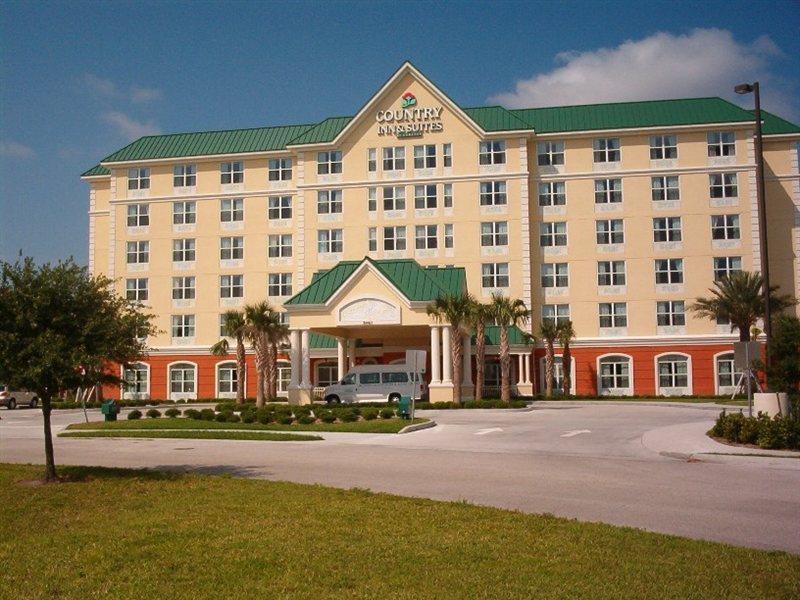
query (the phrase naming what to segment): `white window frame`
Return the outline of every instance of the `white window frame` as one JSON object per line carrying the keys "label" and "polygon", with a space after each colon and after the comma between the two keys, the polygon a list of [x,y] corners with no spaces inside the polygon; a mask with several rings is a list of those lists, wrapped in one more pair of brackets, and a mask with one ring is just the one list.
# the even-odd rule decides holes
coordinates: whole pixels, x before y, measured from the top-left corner
{"label": "white window frame", "polygon": [[328,190],[318,190],[317,195],[317,215],[330,214],[342,214],[343,210],[343,194],[341,189],[332,189]]}
{"label": "white window frame", "polygon": [[127,207],[127,220],[126,218],[127,227],[148,227],[150,223],[149,216],[149,205],[145,203],[140,203],[138,204],[129,204]]}
{"label": "white window frame", "polygon": [[566,247],[568,244],[568,226],[566,221],[555,221],[553,222],[544,222],[540,223],[540,233],[539,237],[540,243],[540,247],[544,248],[549,247]]}
{"label": "white window frame", "polygon": [[[338,374],[338,367],[335,362],[325,361],[320,361],[315,366],[315,387],[326,387],[338,383],[339,379]],[[327,372],[328,379],[324,379],[320,376],[323,370]]]}
{"label": "white window frame", "polygon": [[482,263],[481,270],[481,286],[483,290],[504,289],[510,288],[510,270],[508,262],[494,262],[490,263]]}
{"label": "white window frame", "polygon": [[196,201],[173,201],[173,225],[185,225],[196,224],[197,218]]}
{"label": "white window frame", "polygon": [[[122,399],[150,399],[150,365],[143,362],[136,362],[131,364],[127,367],[120,366],[122,383],[121,386],[121,395]],[[140,373],[144,372],[144,376],[142,379],[139,375],[133,376],[133,383],[128,375],[132,372]],[[131,391],[131,384],[132,382],[134,391]],[[143,390],[137,389],[141,387],[145,388]]]}
{"label": "white window frame", "polygon": [[384,226],[383,231],[383,251],[404,251],[407,249],[406,226]]}
{"label": "white window frame", "polygon": [[721,215],[711,215],[711,226],[712,240],[741,240],[740,218],[738,214],[723,214]]}
{"label": "white window frame", "polygon": [[595,204],[619,204],[623,202],[623,187],[621,178],[605,178],[594,180],[594,186],[595,190],[594,194],[595,200]]}
{"label": "white window frame", "polygon": [[595,164],[608,163],[619,163],[621,160],[621,149],[620,138],[616,137],[608,138],[595,138],[593,141],[593,161]]}
{"label": "white window frame", "polygon": [[449,209],[453,208],[453,183],[447,183],[443,184],[443,188],[442,192],[443,198],[443,206],[445,209]]}
{"label": "white window frame", "polygon": [[680,185],[679,176],[675,175],[671,176],[655,176],[651,177],[651,198],[653,202],[674,201],[680,201]]}
{"label": "white window frame", "polygon": [[270,234],[268,237],[268,258],[291,258],[293,255],[293,238],[292,234]]}
{"label": "white window frame", "polygon": [[615,329],[626,328],[628,324],[627,302],[600,302],[598,306],[599,329]]}
{"label": "white window frame", "polygon": [[219,297],[222,299],[231,299],[235,298],[239,299],[244,298],[244,274],[226,274],[219,277]]}
{"label": "white window frame", "polygon": [[[741,272],[743,263],[741,256],[723,256],[721,257],[713,257],[713,261],[712,263],[713,267],[714,281],[720,281],[723,277],[727,277],[736,272]],[[718,268],[719,261],[724,261],[725,265],[723,269]],[[739,265],[738,267],[733,267],[731,263],[738,261]]]}
{"label": "white window frame", "polygon": [[[626,261],[621,260],[617,261],[597,261],[597,282],[599,287],[626,286]],[[603,271],[602,266],[607,266],[608,271]],[[623,265],[620,271],[619,265]],[[608,284],[603,282],[608,280]]]}
{"label": "white window frame", "polygon": [[414,166],[414,170],[432,169],[436,168],[437,164],[436,148],[436,144],[425,144],[421,145],[415,145],[413,148]]}
{"label": "white window frame", "polygon": [[128,169],[127,188],[129,191],[144,190],[149,190],[151,181],[150,176],[150,167],[132,167]]}
{"label": "white window frame", "polygon": [[[167,375],[166,388],[167,398],[171,400],[186,399],[197,399],[198,390],[198,367],[196,363],[190,361],[182,360],[167,364]],[[184,373],[190,371],[193,373],[193,377],[190,381],[184,377],[180,378],[181,390],[176,392],[172,391],[173,377],[173,369],[179,369]],[[186,390],[186,383],[191,383],[191,390]]]}
{"label": "white window frame", "polygon": [[196,187],[197,175],[197,169],[195,164],[182,164],[173,166],[173,187],[178,188],[191,188]]}
{"label": "white window frame", "polygon": [[[681,395],[691,395],[693,386],[692,375],[692,359],[691,355],[685,353],[672,351],[659,354],[654,357],[656,392],[658,396]],[[668,373],[662,375],[671,378],[671,383],[676,383],[678,377],[685,376],[686,380],[686,385],[670,385],[662,386],[661,375],[661,363],[673,366]],[[673,367],[680,362],[686,362],[686,374],[681,374]]]}
{"label": "white window frame", "polygon": [[480,223],[480,243],[481,247],[504,247],[508,246],[509,236],[509,232],[508,221],[489,221]]}
{"label": "white window frame", "polygon": [[317,231],[317,249],[319,254],[337,254],[343,252],[343,229],[322,229]]}
{"label": "white window frame", "polygon": [[540,276],[542,288],[569,288],[569,264],[566,262],[560,262],[558,263],[542,263]]}
{"label": "white window frame", "polygon": [[328,151],[318,152],[317,157],[317,175],[324,175],[341,174],[343,169],[342,164],[342,152],[338,150]]}
{"label": "white window frame", "polygon": [[241,161],[229,161],[220,163],[220,181],[221,185],[240,184],[244,182],[244,163]]}
{"label": "white window frame", "polygon": [[707,133],[707,139],[708,157],[724,157],[736,155],[736,134],[732,131],[716,131]]}
{"label": "white window frame", "polygon": [[196,280],[194,276],[174,276],[172,279],[172,300],[196,300]]}
{"label": "white window frame", "polygon": [[538,186],[538,203],[540,207],[561,206],[566,206],[566,183],[562,181],[548,181],[546,182],[540,182]]}
{"label": "white window frame", "polygon": [[293,163],[292,158],[288,157],[283,158],[275,158],[269,159],[268,166],[268,181],[273,182],[284,181],[288,181],[292,180],[293,172]]}
{"label": "white window frame", "polygon": [[383,210],[386,212],[395,211],[404,211],[406,208],[405,186],[383,186],[382,191]]}
{"label": "white window frame", "polygon": [[454,228],[453,224],[444,224],[444,245],[445,249],[454,249]]}
{"label": "white window frame", "polygon": [[565,161],[565,145],[564,141],[541,141],[537,143],[537,162],[538,166],[557,166],[564,165]]}
{"label": "white window frame", "polygon": [[681,300],[665,300],[656,302],[656,321],[657,327],[685,327],[686,323],[686,316],[685,301]]}
{"label": "white window frame", "polygon": [[385,172],[399,172],[405,170],[405,146],[393,146],[391,147],[382,147],[382,170]]}
{"label": "white window frame", "polygon": [[543,324],[551,321],[553,325],[563,324],[570,320],[571,309],[569,304],[563,303],[546,303],[541,305],[541,321]]}
{"label": "white window frame", "polygon": [[224,236],[220,238],[220,260],[242,260],[244,257],[244,236]]}
{"label": "white window frame", "polygon": [[378,250],[377,231],[377,227],[369,227],[368,230],[368,252],[377,252]]}
{"label": "white window frame", "polygon": [[195,262],[196,258],[196,242],[195,238],[178,238],[173,239],[172,248],[172,263],[180,263]]}
{"label": "white window frame", "polygon": [[[734,353],[730,351],[723,351],[715,354],[713,358],[714,362],[714,369],[715,391],[716,395],[732,395],[736,389],[741,377],[744,373],[736,369],[734,357]],[[730,377],[731,384],[727,385],[723,385],[721,379],[723,376]],[[728,363],[730,371],[723,372],[721,368],[721,362]]]}
{"label": "white window frame", "polygon": [[196,334],[196,320],[194,314],[180,314],[176,315],[171,315],[171,335],[172,339],[193,339]]}
{"label": "white window frame", "polygon": [[269,273],[267,281],[267,293],[268,297],[288,297],[292,295],[293,285],[293,274],[290,272],[284,272],[280,273]]}
{"label": "white window frame", "polygon": [[678,242],[682,241],[682,220],[680,216],[666,216],[664,217],[655,217],[652,219],[653,225],[653,241],[656,243],[671,242]]}
{"label": "white window frame", "polygon": [[244,222],[244,198],[225,198],[220,201],[220,222],[223,223]]}
{"label": "white window frame", "polygon": [[[238,383],[238,373],[236,361],[224,360],[215,364],[215,389],[216,397],[221,398],[235,398],[237,394]],[[223,371],[228,373],[227,377],[223,378]],[[223,382],[227,389],[223,390]]]}
{"label": "white window frame", "polygon": [[677,136],[670,134],[663,134],[659,135],[650,136],[650,160],[661,160],[678,159]]}
{"label": "white window frame", "polygon": [[367,148],[367,169],[368,173],[373,173],[377,172],[377,148]]}
{"label": "white window frame", "polygon": [[446,168],[451,168],[453,164],[452,147],[452,143],[446,143],[442,145],[443,167]]}
{"label": "white window frame", "polygon": [[616,245],[620,245],[625,243],[625,236],[624,219],[599,219],[595,221],[596,243],[601,246]]}
{"label": "white window frame", "polygon": [[506,164],[506,144],[505,140],[490,140],[479,142],[479,165],[483,166],[488,165],[497,165]]}
{"label": "white window frame", "polygon": [[373,187],[369,187],[367,195],[367,208],[369,213],[377,213],[377,188]]}
{"label": "white window frame", "polygon": [[[609,395],[621,395],[628,396],[633,395],[635,389],[634,384],[634,361],[632,356],[615,352],[601,355],[596,358],[596,387],[598,396]],[[627,365],[627,373],[615,368],[613,373],[604,376],[603,369],[603,363],[615,365]],[[628,385],[624,387],[616,385],[612,387],[603,387],[603,381],[604,377],[612,377],[614,384],[619,383],[621,378],[627,378]]]}
{"label": "white window frame", "polygon": [[126,299],[132,302],[140,303],[147,302],[149,297],[149,282],[148,278],[128,278],[126,281]]}
{"label": "white window frame", "polygon": [[719,199],[738,198],[738,180],[737,173],[729,173],[715,173],[709,174],[709,188],[710,198],[715,199]]}
{"label": "white window frame", "polygon": [[682,258],[659,258],[654,260],[654,265],[655,281],[656,285],[675,285],[684,283],[684,266]]}
{"label": "white window frame", "polygon": [[503,206],[507,205],[507,181],[490,181],[480,182],[480,206]]}
{"label": "white window frame", "polygon": [[291,220],[292,218],[293,203],[292,196],[270,196],[268,199],[268,220],[272,221]]}
{"label": "white window frame", "polygon": [[126,264],[130,265],[137,264],[149,264],[149,253],[150,248],[149,241],[145,240],[140,240],[136,241],[126,241]]}
{"label": "white window frame", "polygon": [[436,184],[414,185],[414,201],[416,210],[436,209],[438,205],[438,196]]}
{"label": "white window frame", "polygon": [[427,224],[423,225],[415,225],[415,250],[434,250],[438,249],[438,226],[435,224]]}

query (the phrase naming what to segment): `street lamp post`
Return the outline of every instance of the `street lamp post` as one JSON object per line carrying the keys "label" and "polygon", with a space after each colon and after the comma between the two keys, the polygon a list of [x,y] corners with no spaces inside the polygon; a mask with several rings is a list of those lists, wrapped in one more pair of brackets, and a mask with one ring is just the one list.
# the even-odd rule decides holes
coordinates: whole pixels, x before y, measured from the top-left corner
{"label": "street lamp post", "polygon": [[762,125],[759,82],[757,81],[751,84],[745,83],[735,86],[734,91],[738,94],[744,94],[753,93],[755,106],[754,114],[756,123],[755,129],[756,184],[759,227],[759,238],[761,253],[762,290],[764,306],[764,331],[766,339],[765,362],[768,369],[770,362],[770,355],[769,351],[772,329],[771,324],[769,262],[767,231],[764,175]]}

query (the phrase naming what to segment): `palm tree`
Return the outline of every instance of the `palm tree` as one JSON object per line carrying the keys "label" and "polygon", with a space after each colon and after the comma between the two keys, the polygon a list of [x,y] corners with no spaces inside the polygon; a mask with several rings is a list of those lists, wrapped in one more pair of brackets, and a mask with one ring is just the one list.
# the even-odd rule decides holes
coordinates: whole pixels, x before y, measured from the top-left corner
{"label": "palm tree", "polygon": [[[714,282],[714,287],[709,289],[712,297],[700,297],[688,308],[700,316],[709,319],[729,319],[732,331],[735,326],[739,331],[740,341],[751,341],[751,329],[759,319],[764,317],[764,304],[762,292],[763,279],[760,273],[748,272],[734,272],[733,274]],[[791,296],[775,294],[779,286],[771,286],[770,291],[770,308],[772,312],[778,312],[797,303]]]}
{"label": "palm tree", "polygon": [[450,295],[438,298],[427,306],[427,314],[439,322],[449,323],[451,330],[451,356],[442,359],[452,361],[453,383],[453,398],[456,405],[461,404],[461,390],[463,355],[463,343],[462,336],[468,329],[471,322],[472,308],[474,304],[473,298],[468,294]]}
{"label": "palm tree", "polygon": [[223,328],[224,337],[211,347],[211,353],[217,356],[225,356],[229,354],[230,350],[228,338],[235,338],[236,342],[237,383],[236,398],[237,404],[243,404],[245,396],[245,378],[246,366],[245,349],[246,323],[244,313],[233,310],[228,311],[223,314],[224,323]]}
{"label": "palm tree", "polygon": [[558,336],[558,327],[552,320],[544,320],[540,326],[540,334],[545,346],[545,395],[548,399],[552,396],[554,381],[554,343]]}
{"label": "palm tree", "polygon": [[246,323],[245,334],[252,344],[255,354],[257,385],[256,403],[257,407],[263,407],[265,400],[265,378],[268,366],[270,345],[267,333],[270,327],[272,307],[265,300],[252,305],[245,305],[244,310]]}
{"label": "palm tree", "polygon": [[268,396],[271,398],[277,397],[277,376],[278,372],[277,363],[278,350],[280,345],[284,342],[289,333],[289,328],[281,320],[280,313],[271,309],[268,314],[266,335],[268,343],[267,375],[266,379]]}
{"label": "palm tree", "polygon": [[530,313],[522,299],[511,299],[495,292],[492,297],[493,314],[495,321],[500,328],[500,355],[501,377],[501,400],[510,404],[511,397],[510,378],[510,358],[508,332],[510,326],[518,326],[529,319]]}
{"label": "palm tree", "polygon": [[572,359],[571,355],[570,342],[575,336],[575,332],[573,324],[571,320],[567,320],[558,326],[558,338],[559,342],[562,347],[562,371],[563,375],[562,379],[564,396],[567,397],[570,395],[571,385],[571,365]]}
{"label": "palm tree", "polygon": [[486,341],[485,339],[487,323],[493,321],[493,313],[491,305],[475,301],[472,306],[471,317],[470,321],[475,330],[476,340],[476,371],[475,400],[481,400],[485,378],[485,353]]}

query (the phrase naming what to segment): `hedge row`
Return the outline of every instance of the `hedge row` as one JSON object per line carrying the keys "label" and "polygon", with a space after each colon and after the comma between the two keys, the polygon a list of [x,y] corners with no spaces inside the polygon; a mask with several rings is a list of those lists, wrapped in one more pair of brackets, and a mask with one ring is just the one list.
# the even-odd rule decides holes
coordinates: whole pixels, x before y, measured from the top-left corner
{"label": "hedge row", "polygon": [[714,426],[708,433],[712,437],[721,438],[733,443],[746,444],[753,444],[765,449],[787,449],[800,450],[800,419],[778,415],[772,418],[760,412],[757,417],[747,417],[741,412],[727,414],[724,410],[719,416]]}
{"label": "hedge row", "polygon": [[[282,406],[269,405],[259,409],[250,404],[240,408],[239,413],[234,412],[227,403],[220,403],[217,410],[208,408],[199,410],[190,408],[182,412],[175,408],[169,408],[164,412],[165,416],[172,418],[182,415],[189,419],[235,423],[239,422],[268,424],[275,423],[287,425],[296,422],[302,424],[310,424],[320,421],[325,423],[344,422],[352,422],[360,420],[391,419],[396,416],[394,409],[385,407],[381,410],[371,407],[342,407]],[[134,410],[127,413],[127,419],[133,420],[142,419],[142,411]],[[145,413],[148,418],[161,418],[161,411],[152,408]]]}

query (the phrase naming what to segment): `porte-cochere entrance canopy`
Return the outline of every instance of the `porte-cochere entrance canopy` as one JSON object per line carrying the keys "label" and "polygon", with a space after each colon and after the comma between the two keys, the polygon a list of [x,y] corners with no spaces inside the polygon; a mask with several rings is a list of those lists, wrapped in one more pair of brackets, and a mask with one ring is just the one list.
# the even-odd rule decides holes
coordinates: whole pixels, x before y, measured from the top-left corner
{"label": "porte-cochere entrance canopy", "polygon": [[[451,331],[449,327],[435,322],[427,314],[427,306],[436,298],[467,293],[466,275],[464,267],[424,267],[413,260],[376,260],[366,257],[360,261],[341,261],[331,268],[314,274],[310,284],[284,303],[291,325],[291,360],[292,364],[289,397],[291,402],[306,403],[312,400],[312,384],[310,374],[311,349],[310,334],[315,333],[336,338],[338,375],[343,378],[348,368],[356,364],[357,346],[380,346],[387,355],[401,355],[408,349],[419,349],[428,351],[430,366],[430,392],[432,401],[452,399]],[[471,388],[471,335],[464,335],[465,356],[464,383]]]}

